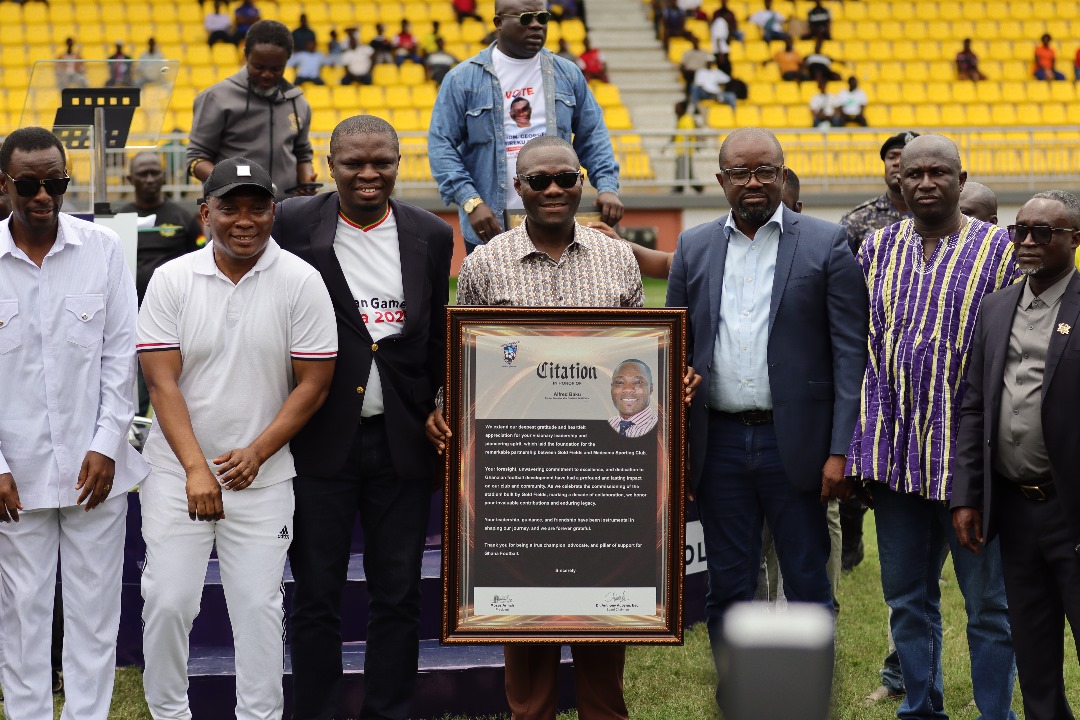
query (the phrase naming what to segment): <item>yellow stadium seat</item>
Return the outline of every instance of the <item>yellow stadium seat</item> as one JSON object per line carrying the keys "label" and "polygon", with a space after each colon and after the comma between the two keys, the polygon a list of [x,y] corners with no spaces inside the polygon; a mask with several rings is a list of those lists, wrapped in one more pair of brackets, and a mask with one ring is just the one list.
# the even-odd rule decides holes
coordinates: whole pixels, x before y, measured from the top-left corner
{"label": "yellow stadium seat", "polygon": [[937,20],[928,22],[927,31],[927,37],[932,40],[941,41],[949,41],[954,39],[950,25],[947,21],[941,20]]}
{"label": "yellow stadium seat", "polygon": [[305,84],[303,87],[304,96],[314,110],[330,110],[334,105],[330,88],[324,85]]}
{"label": "yellow stadium seat", "polygon": [[758,107],[743,103],[738,105],[735,110],[734,117],[736,127],[761,126],[761,115]]}
{"label": "yellow stadium seat", "polygon": [[456,17],[451,7],[450,3],[437,3],[429,5],[429,16],[431,20],[436,20],[444,24],[444,27],[448,27],[452,23],[456,23]]}
{"label": "yellow stadium seat", "polygon": [[[1047,1],[1035,2],[1030,4],[1030,16],[1039,20],[1052,20],[1056,18],[1058,10],[1054,2]],[[1066,3],[1074,0],[1065,0]]]}
{"label": "yellow stadium seat", "polygon": [[931,101],[936,104],[942,104],[952,102],[952,84],[947,82],[939,81],[933,81],[926,84],[926,94]]}
{"label": "yellow stadium seat", "polygon": [[392,64],[381,63],[375,65],[372,70],[373,83],[380,86],[389,87],[399,85],[400,81],[398,67]]}
{"label": "yellow stadium seat", "polygon": [[360,85],[358,93],[358,103],[359,107],[365,110],[386,106],[385,92],[383,87],[376,85]]}
{"label": "yellow stadium seat", "polygon": [[1067,123],[1067,117],[1066,106],[1061,103],[1051,102],[1042,105],[1041,110],[1043,122],[1048,125],[1063,125]]}
{"label": "yellow stadium seat", "polygon": [[866,7],[872,3],[864,3],[859,2],[855,3],[842,3],[840,7],[836,12],[840,16],[847,20],[859,22],[866,19],[868,15]]}
{"label": "yellow stadium seat", "polygon": [[437,90],[433,83],[424,83],[426,84],[414,87],[412,93],[414,106],[419,109],[426,109],[430,110],[434,105],[437,95]]}
{"label": "yellow stadium seat", "polygon": [[[974,22],[970,19],[964,19],[962,20],[954,20],[951,24],[951,30],[954,38],[962,39],[965,38],[972,38],[976,37]],[[965,18],[972,18],[981,16],[977,13],[970,10],[965,13]],[[969,4],[965,2],[965,6]]]}
{"label": "yellow stadium seat", "polygon": [[967,124],[971,126],[989,126],[992,122],[992,117],[990,107],[983,103],[975,103],[968,106],[966,114]]}
{"label": "yellow stadium seat", "polygon": [[735,127],[735,115],[733,109],[729,106],[725,104],[720,104],[709,107],[706,123],[708,127],[715,129],[730,129]]}
{"label": "yellow stadium seat", "polygon": [[426,125],[422,124],[420,116],[416,110],[412,108],[391,108],[392,123],[397,130],[404,132],[413,132],[427,129]]}
{"label": "yellow stadium seat", "polygon": [[889,110],[887,106],[878,104],[871,104],[865,109],[864,114],[868,121],[869,125],[877,127],[890,125],[889,114]]}
{"label": "yellow stadium seat", "polygon": [[424,66],[418,63],[406,62],[399,67],[399,77],[402,84],[410,86],[415,86],[428,82]]}
{"label": "yellow stadium seat", "polygon": [[1000,36],[999,25],[997,21],[992,19],[977,19],[974,24],[974,35],[981,41],[990,41],[997,40]]}
{"label": "yellow stadium seat", "polygon": [[1073,103],[1066,106],[1067,124],[1075,126],[1080,126],[1080,103]]}
{"label": "yellow stadium seat", "polygon": [[409,86],[399,85],[386,88],[386,106],[392,109],[402,109],[406,108],[413,109],[411,88]]}
{"label": "yellow stadium seat", "polygon": [[891,4],[887,2],[867,2],[867,17],[871,20],[880,22],[892,19],[892,13]]}
{"label": "yellow stadium seat", "polygon": [[1017,122],[1016,124],[1026,127],[1043,124],[1044,122],[1042,115],[1042,107],[1039,103],[1028,102],[1016,106],[1015,111]]}
{"label": "yellow stadium seat", "polygon": [[1053,100],[1070,104],[1076,102],[1077,98],[1077,93],[1073,84],[1066,82],[1055,82],[1051,83],[1040,83],[1043,85],[1050,85],[1050,94]]}
{"label": "yellow stadium seat", "polygon": [[759,83],[751,86],[749,93],[751,101],[755,104],[760,106],[773,105],[778,102],[774,83]]}
{"label": "yellow stadium seat", "polygon": [[892,58],[904,62],[909,62],[920,59],[914,42],[905,40],[892,41]]}
{"label": "yellow stadium seat", "polygon": [[225,67],[234,68],[241,64],[241,57],[237,48],[228,43],[217,43],[210,48],[211,57],[214,65]]}
{"label": "yellow stadium seat", "polygon": [[[978,102],[992,104],[1002,102],[1002,95],[1000,83],[989,80],[976,83],[974,83],[976,91],[975,94]],[[1012,101],[1022,100],[1024,98],[1016,98]]]}
{"label": "yellow stadium seat", "polygon": [[69,22],[76,22],[76,17],[75,10],[73,5],[69,3],[54,3],[50,4],[50,23]]}
{"label": "yellow stadium seat", "polygon": [[[799,103],[803,102],[800,90],[800,84],[792,82],[783,82],[774,86],[776,102],[782,104],[787,105]],[[751,96],[752,101],[755,96]]]}
{"label": "yellow stadium seat", "polygon": [[938,127],[943,124],[942,113],[937,105],[928,104],[920,108],[918,115],[918,125],[928,127]]}
{"label": "yellow stadium seat", "polygon": [[968,81],[958,81],[953,87],[952,97],[955,102],[962,103],[972,103],[976,101],[976,84]]}
{"label": "yellow stadium seat", "polygon": [[880,79],[886,81],[901,82],[906,79],[904,64],[894,61],[880,63]]}
{"label": "yellow stadium seat", "polygon": [[15,68],[21,68],[27,66],[27,57],[26,48],[24,44],[17,45],[5,43],[0,49],[0,67],[4,67],[5,73],[10,69]]}
{"label": "yellow stadium seat", "polygon": [[916,42],[916,48],[918,59],[927,62],[950,59],[943,47],[941,42],[930,40],[920,40]]}
{"label": "yellow stadium seat", "polygon": [[1009,103],[1000,103],[991,106],[991,120],[993,124],[1000,126],[1015,126],[1018,122],[1018,118],[1016,105]]}
{"label": "yellow stadium seat", "polygon": [[[761,113],[761,124],[766,127],[770,128],[781,129],[789,127],[789,121],[787,109],[783,106],[777,105],[772,105],[762,108]],[[798,111],[794,109],[792,111],[797,113]]]}
{"label": "yellow stadium seat", "polygon": [[562,33],[562,38],[568,41],[583,41],[586,34],[586,29],[584,23],[579,19],[563,20],[559,25]]}
{"label": "yellow stadium seat", "polygon": [[926,87],[923,83],[914,82],[903,85],[902,96],[902,101],[906,103],[917,105],[923,105],[927,103],[932,103],[936,104],[940,102],[938,98],[929,96]]}
{"label": "yellow stadium seat", "polygon": [[466,19],[461,26],[462,34],[462,41],[472,43],[479,43],[488,31],[486,25],[478,21],[471,19]]}
{"label": "yellow stadium seat", "polygon": [[628,130],[633,129],[633,125],[629,111],[623,106],[618,106],[604,111],[604,119],[607,126],[610,130]]}
{"label": "yellow stadium seat", "polygon": [[597,82],[590,85],[598,104],[605,108],[622,104],[620,92],[618,86],[610,83],[601,83]]}

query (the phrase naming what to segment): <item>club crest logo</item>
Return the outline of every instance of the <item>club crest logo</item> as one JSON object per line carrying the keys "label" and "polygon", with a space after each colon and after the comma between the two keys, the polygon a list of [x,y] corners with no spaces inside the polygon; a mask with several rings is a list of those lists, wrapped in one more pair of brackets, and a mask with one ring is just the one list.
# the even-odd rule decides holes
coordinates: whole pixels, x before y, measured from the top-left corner
{"label": "club crest logo", "polygon": [[517,356],[519,343],[517,342],[502,344],[503,358],[507,367],[512,367]]}

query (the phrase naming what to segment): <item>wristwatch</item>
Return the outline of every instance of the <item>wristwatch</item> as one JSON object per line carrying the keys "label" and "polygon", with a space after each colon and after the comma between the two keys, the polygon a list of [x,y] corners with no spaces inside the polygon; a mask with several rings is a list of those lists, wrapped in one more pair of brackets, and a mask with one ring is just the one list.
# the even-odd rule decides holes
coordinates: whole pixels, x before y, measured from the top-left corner
{"label": "wristwatch", "polygon": [[478,196],[467,199],[462,207],[467,214],[471,214],[483,201],[481,197]]}

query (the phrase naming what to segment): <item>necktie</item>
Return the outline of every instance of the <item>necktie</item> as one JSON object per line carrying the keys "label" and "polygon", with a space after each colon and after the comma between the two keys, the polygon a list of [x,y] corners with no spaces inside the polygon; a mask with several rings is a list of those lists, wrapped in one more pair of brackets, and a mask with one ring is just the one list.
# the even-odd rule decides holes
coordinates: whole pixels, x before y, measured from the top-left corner
{"label": "necktie", "polygon": [[634,425],[634,422],[630,420],[620,420],[619,427],[619,434],[626,437],[628,429]]}

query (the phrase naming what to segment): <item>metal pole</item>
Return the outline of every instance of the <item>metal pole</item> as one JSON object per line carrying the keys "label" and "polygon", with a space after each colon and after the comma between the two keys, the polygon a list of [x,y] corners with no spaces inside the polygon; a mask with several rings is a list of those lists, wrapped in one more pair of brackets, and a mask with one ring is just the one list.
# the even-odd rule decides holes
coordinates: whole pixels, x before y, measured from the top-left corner
{"label": "metal pole", "polygon": [[94,162],[92,187],[93,191],[93,210],[95,216],[109,216],[113,215],[107,196],[107,172],[105,116],[103,107],[95,107],[94,112],[93,141],[94,147]]}

